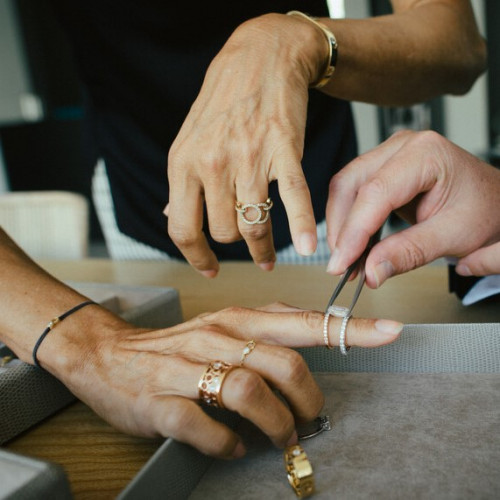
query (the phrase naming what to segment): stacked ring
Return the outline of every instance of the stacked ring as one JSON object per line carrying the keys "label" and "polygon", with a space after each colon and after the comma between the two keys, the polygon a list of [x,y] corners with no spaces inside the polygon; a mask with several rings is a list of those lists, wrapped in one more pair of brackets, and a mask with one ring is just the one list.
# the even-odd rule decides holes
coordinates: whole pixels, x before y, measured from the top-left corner
{"label": "stacked ring", "polygon": [[224,408],[221,396],[222,385],[226,376],[231,370],[235,368],[232,364],[217,360],[210,363],[198,382],[199,397],[200,401],[208,406],[212,406],[220,408]]}
{"label": "stacked ring", "polygon": [[315,489],[313,470],[305,452],[300,445],[293,445],[286,448],[284,452],[284,461],[287,474],[288,480],[298,498],[303,498],[308,497],[314,493]]}
{"label": "stacked ring", "polygon": [[334,348],[329,344],[328,329],[328,323],[330,315],[337,317],[342,318],[342,321],[340,329],[339,345],[340,351],[343,355],[347,355],[347,353],[350,347],[346,346],[345,342],[346,338],[346,332],[347,324],[351,316],[348,308],[339,306],[331,305],[327,310],[324,317],[323,326],[323,336],[325,345],[330,349]]}
{"label": "stacked ring", "polygon": [[247,356],[254,350],[256,346],[256,342],[253,340],[249,340],[251,341],[248,341],[242,352],[239,365],[243,366]]}

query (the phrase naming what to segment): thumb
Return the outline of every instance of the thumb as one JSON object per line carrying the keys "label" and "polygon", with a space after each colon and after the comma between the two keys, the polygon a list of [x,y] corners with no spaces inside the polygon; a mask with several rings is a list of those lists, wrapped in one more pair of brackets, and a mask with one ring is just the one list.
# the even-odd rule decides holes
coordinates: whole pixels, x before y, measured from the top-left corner
{"label": "thumb", "polygon": [[378,288],[391,276],[401,274],[422,266],[434,260],[439,257],[447,254],[443,241],[443,233],[439,229],[439,225],[430,221],[426,221],[387,237],[373,247],[366,261],[366,283],[371,288]]}
{"label": "thumb", "polygon": [[459,260],[456,267],[456,272],[463,276],[482,276],[496,274],[500,274],[500,242],[489,246],[478,249],[467,256]]}

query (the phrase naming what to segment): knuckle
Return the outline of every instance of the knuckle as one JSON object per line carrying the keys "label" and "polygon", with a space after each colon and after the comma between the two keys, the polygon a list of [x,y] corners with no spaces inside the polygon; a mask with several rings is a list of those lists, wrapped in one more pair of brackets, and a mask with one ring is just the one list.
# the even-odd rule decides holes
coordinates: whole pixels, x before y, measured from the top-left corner
{"label": "knuckle", "polygon": [[209,231],[214,241],[221,243],[230,243],[241,240],[241,235],[237,229],[230,228],[224,227],[215,227]]}
{"label": "knuckle", "polygon": [[393,138],[409,136],[413,134],[414,136],[415,132],[414,131],[407,129],[400,129],[402,130],[398,130],[391,135],[391,138]]}
{"label": "knuckle", "polygon": [[222,175],[225,170],[226,163],[221,153],[215,150],[209,150],[203,155],[203,159],[201,161],[201,166],[202,170],[212,178],[218,178]]}
{"label": "knuckle", "polygon": [[329,186],[329,192],[331,196],[350,190],[355,180],[355,176],[352,174],[363,170],[366,159],[366,152],[352,160],[348,165],[338,172],[330,179]]}
{"label": "knuckle", "polygon": [[365,184],[360,187],[358,192],[358,196],[363,199],[366,200],[378,199],[386,190],[386,186],[384,180],[379,177],[375,177],[369,181]]}
{"label": "knuckle", "polygon": [[237,306],[231,306],[218,311],[209,313],[202,318],[206,325],[210,325],[214,328],[220,328],[220,326],[215,325],[232,324],[242,324],[247,320],[250,313],[250,310],[246,308]]}
{"label": "knuckle", "polygon": [[315,332],[322,328],[323,319],[323,315],[313,311],[306,310],[299,313],[301,321],[304,325],[305,331]]}
{"label": "knuckle", "polygon": [[238,369],[233,371],[233,384],[234,388],[232,392],[234,398],[241,402],[251,402],[259,400],[265,392],[266,388],[266,384],[256,372],[243,369]]}
{"label": "knuckle", "polygon": [[309,373],[309,370],[306,363],[301,355],[297,352],[290,349],[283,350],[284,367],[283,365],[283,379],[288,381],[293,386],[300,385],[305,380]]}
{"label": "knuckle", "polygon": [[196,233],[192,232],[185,228],[174,224],[168,224],[168,233],[173,242],[179,247],[186,248],[194,246],[199,242],[199,237]]}
{"label": "knuckle", "polygon": [[182,436],[185,432],[187,430],[191,429],[194,424],[194,413],[188,400],[172,398],[169,403],[169,410],[167,414],[165,412],[163,424],[169,436]]}
{"label": "knuckle", "polygon": [[417,243],[409,239],[405,239],[400,251],[400,262],[402,265],[403,269],[409,271],[421,266],[426,262],[426,254],[424,249]]}
{"label": "knuckle", "polygon": [[282,177],[280,185],[280,191],[282,195],[287,195],[294,194],[298,192],[302,192],[307,189],[306,181],[302,173],[289,173]]}
{"label": "knuckle", "polygon": [[445,138],[435,131],[431,130],[427,130],[416,133],[414,133],[411,139],[416,145],[422,145],[428,149],[429,144],[434,144],[439,145],[443,144],[447,142]]}
{"label": "knuckle", "polygon": [[268,237],[269,229],[267,224],[261,225],[257,224],[252,226],[246,225],[239,230],[243,236],[245,240],[256,241],[260,241]]}

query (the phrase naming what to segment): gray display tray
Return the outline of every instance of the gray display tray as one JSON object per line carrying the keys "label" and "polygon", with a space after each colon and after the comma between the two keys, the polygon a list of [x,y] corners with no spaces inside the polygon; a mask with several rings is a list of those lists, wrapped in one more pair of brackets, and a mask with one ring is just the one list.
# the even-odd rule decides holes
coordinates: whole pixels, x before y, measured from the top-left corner
{"label": "gray display tray", "polygon": [[[363,499],[437,498],[442,499],[500,498],[500,357],[500,324],[451,324],[447,325],[406,325],[398,342],[378,349],[352,349],[347,357],[323,348],[303,349],[303,354],[325,392],[327,409],[333,429],[303,443],[316,472],[317,494],[312,498]],[[196,498],[227,499],[296,498],[286,479],[281,451],[274,449],[256,429],[227,412],[217,412],[217,417],[226,420],[246,437],[245,442],[251,444],[244,459],[230,462],[214,460],[183,444],[167,439],[120,496],[121,500],[149,498]]]}

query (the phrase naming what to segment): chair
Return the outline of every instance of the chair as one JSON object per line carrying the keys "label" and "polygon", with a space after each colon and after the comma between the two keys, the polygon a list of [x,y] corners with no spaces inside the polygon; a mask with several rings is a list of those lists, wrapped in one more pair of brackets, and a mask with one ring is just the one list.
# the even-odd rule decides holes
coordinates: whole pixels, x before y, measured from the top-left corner
{"label": "chair", "polygon": [[10,192],[0,194],[0,225],[19,246],[33,258],[60,259],[77,259],[85,257],[88,252],[89,228],[89,208],[87,199],[79,194],[63,191],[30,191],[28,192]]}

